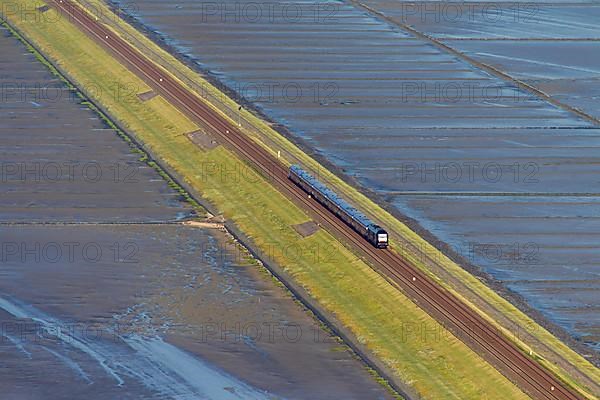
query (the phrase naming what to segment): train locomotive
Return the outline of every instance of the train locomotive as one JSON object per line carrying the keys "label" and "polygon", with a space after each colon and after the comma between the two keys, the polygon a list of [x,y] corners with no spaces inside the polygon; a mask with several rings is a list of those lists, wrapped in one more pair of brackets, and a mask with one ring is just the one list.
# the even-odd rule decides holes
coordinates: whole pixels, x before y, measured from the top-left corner
{"label": "train locomotive", "polygon": [[361,213],[307,172],[297,165],[292,165],[289,170],[289,179],[320,203],[371,243],[376,248],[384,248],[388,247],[388,235],[386,231]]}

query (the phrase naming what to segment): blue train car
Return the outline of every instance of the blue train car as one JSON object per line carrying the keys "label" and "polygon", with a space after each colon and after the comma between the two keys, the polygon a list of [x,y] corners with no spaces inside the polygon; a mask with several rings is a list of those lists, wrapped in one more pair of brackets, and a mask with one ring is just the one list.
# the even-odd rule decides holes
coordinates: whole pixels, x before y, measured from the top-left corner
{"label": "blue train car", "polygon": [[366,239],[374,246],[378,248],[386,248],[388,245],[388,235],[386,231],[378,225],[374,223],[331,190],[307,172],[297,165],[292,165],[289,170],[289,179],[292,181],[338,217]]}

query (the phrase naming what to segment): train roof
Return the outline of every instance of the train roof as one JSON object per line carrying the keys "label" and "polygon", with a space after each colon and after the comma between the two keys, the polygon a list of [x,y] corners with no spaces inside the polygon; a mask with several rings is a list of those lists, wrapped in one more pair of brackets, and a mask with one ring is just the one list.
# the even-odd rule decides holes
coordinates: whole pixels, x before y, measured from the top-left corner
{"label": "train roof", "polygon": [[290,169],[331,201],[335,203],[354,219],[366,227],[372,226],[375,227],[380,227],[355,208],[353,207],[324,184],[319,181],[309,173],[304,170],[298,165],[292,165]]}

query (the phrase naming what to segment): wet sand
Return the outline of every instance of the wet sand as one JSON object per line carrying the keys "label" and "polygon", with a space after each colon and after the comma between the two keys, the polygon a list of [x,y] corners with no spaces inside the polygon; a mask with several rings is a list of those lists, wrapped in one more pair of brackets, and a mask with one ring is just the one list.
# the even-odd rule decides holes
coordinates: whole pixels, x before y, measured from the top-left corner
{"label": "wet sand", "polygon": [[[63,399],[76,390],[90,398],[106,398],[113,395],[150,398],[192,398],[199,393],[219,388],[219,383],[211,381],[213,372],[222,375],[237,390],[248,386],[258,398],[328,399],[339,398],[389,398],[384,389],[374,382],[360,363],[342,346],[333,339],[265,273],[245,260],[246,254],[237,249],[225,233],[181,226],[122,225],[118,226],[36,226],[0,228],[4,243],[18,243],[33,248],[37,243],[42,248],[55,244],[72,243],[73,259],[65,252],[57,262],[54,251],[3,256],[0,283],[0,319],[4,328],[0,351],[12,357],[18,367],[3,374],[0,386],[12,387],[15,383],[32,385],[32,399],[54,387],[37,368],[40,361],[51,365],[60,382],[70,382]],[[163,364],[177,373],[162,377],[158,370]],[[203,369],[190,381],[179,376]],[[91,244],[102,252],[102,257],[96,257],[97,251],[82,251]],[[36,372],[24,377],[21,372],[25,365]],[[120,248],[120,256],[115,257],[114,247]],[[59,328],[64,335],[56,337]],[[188,362],[179,352],[190,357]]]}
{"label": "wet sand", "polygon": [[[3,360],[0,390],[9,399],[108,399],[234,399],[288,399],[391,398],[390,394],[374,380],[361,362],[333,338],[233,241],[232,237],[218,229],[178,223],[193,212],[155,171],[140,161],[128,145],[79,102],[63,96],[57,99],[4,98],[0,108],[0,163],[3,167],[0,189],[0,354]],[[0,62],[0,75],[3,83],[21,82],[33,87],[58,83],[16,39],[1,31],[0,50],[9,56]],[[86,175],[80,166],[94,164],[103,175]],[[55,165],[70,166],[57,175]],[[114,175],[115,168],[128,173]]]}
{"label": "wet sand", "polygon": [[[519,249],[530,245],[537,249],[539,268],[526,268],[519,262],[504,262],[500,268],[494,256],[478,257],[476,265],[505,283],[551,321],[596,349],[599,342],[600,321],[592,317],[599,305],[598,251],[589,245],[597,238],[596,216],[592,208],[596,201],[598,165],[597,150],[600,131],[586,120],[519,89],[410,34],[393,23],[374,16],[346,2],[275,2],[272,8],[256,2],[219,2],[209,9],[205,3],[189,0],[175,3],[139,0],[132,14],[167,43],[249,101],[317,153],[328,160],[447,243],[466,260],[464,247],[502,248],[511,243]],[[530,2],[503,4],[517,10],[517,16],[503,12],[492,23],[489,16],[453,21],[453,25],[425,19],[404,3],[381,1],[366,2],[378,11],[444,38],[485,36],[491,38],[556,31],[559,36],[588,37],[598,31],[592,23],[598,7],[558,4],[529,10]],[[561,51],[585,46],[585,54],[593,54],[594,42],[574,46],[567,42],[536,53],[544,44],[459,40],[453,41],[476,55],[490,49],[506,47],[508,56],[520,51],[522,57],[556,57]],[[572,105],[594,107],[588,100],[596,84],[589,78],[571,87],[566,81],[548,81],[545,85],[560,84],[565,96],[579,99]],[[522,67],[523,74],[539,70],[539,65],[509,59],[510,65]],[[590,69],[594,58],[569,57],[578,69]],[[490,10],[490,4],[474,5],[476,14]],[[583,89],[578,95],[570,91],[574,86]],[[281,12],[294,8],[293,16]]]}
{"label": "wet sand", "polygon": [[[568,4],[550,1],[537,1],[533,2],[515,1],[500,4],[472,1],[453,6],[426,2],[414,7],[406,3],[393,3],[383,0],[372,0],[365,3],[381,11],[396,21],[404,22],[479,61],[494,67],[541,90],[564,104],[580,109],[599,119],[598,108],[598,49],[600,38],[600,29],[596,22],[600,16],[600,5],[594,2],[580,1]],[[426,14],[427,6],[431,12]]]}

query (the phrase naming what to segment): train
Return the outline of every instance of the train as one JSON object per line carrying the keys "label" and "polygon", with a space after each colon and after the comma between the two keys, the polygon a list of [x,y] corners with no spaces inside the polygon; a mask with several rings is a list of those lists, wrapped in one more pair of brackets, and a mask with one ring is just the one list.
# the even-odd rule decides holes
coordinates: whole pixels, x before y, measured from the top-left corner
{"label": "train", "polygon": [[383,249],[388,247],[388,234],[383,228],[372,221],[349,204],[317,179],[297,165],[292,165],[289,169],[289,179],[352,228],[376,248]]}

